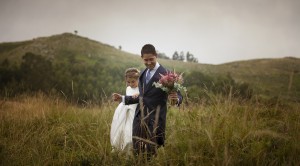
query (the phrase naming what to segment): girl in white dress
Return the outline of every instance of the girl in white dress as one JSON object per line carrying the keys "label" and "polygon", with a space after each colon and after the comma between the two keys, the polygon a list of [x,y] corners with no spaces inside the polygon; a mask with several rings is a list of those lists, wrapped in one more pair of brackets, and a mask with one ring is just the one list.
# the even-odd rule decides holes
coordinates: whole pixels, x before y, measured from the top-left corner
{"label": "girl in white dress", "polygon": [[[122,102],[121,102],[116,109],[113,118],[112,122],[111,127],[110,139],[113,150],[123,150],[125,149],[130,150],[132,147],[132,126],[135,112],[137,105],[138,104],[126,105]],[[139,70],[135,68],[130,68],[125,71],[125,79],[127,86],[126,91],[126,95],[130,96],[134,96],[137,97],[139,93],[138,86]]]}

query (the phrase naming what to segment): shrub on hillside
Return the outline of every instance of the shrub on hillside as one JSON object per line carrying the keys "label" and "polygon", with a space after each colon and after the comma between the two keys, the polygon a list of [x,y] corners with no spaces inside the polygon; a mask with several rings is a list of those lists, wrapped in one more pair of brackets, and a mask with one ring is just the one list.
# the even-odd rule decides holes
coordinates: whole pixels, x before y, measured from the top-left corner
{"label": "shrub on hillside", "polygon": [[218,94],[220,94],[224,96],[230,96],[236,98],[245,99],[249,99],[253,96],[253,91],[249,84],[245,83],[237,83],[230,75],[224,76],[214,76],[205,75],[205,74],[198,71],[192,71],[184,76],[185,78],[185,85],[188,89],[188,91],[190,99],[209,98],[209,93]]}

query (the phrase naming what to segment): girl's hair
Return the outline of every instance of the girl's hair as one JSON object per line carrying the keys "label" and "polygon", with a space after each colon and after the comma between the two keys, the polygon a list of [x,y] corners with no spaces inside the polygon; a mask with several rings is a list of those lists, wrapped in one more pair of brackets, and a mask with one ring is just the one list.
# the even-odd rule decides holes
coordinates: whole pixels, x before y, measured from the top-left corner
{"label": "girl's hair", "polygon": [[125,75],[125,79],[130,78],[138,79],[139,77],[139,75],[140,71],[136,68],[128,68],[127,70],[126,68]]}

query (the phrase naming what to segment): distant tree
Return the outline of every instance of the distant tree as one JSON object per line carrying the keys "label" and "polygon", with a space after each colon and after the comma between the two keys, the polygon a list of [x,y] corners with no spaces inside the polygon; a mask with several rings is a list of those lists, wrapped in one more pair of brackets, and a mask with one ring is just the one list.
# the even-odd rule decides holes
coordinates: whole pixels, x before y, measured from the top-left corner
{"label": "distant tree", "polygon": [[121,45],[118,47],[120,51],[121,49],[122,51],[122,46]]}
{"label": "distant tree", "polygon": [[193,57],[193,55],[189,53],[189,50],[186,54],[186,58],[187,62],[190,62],[191,58],[192,55]]}
{"label": "distant tree", "polygon": [[160,52],[157,54],[158,58],[165,59],[171,59],[164,53],[160,53]]}
{"label": "distant tree", "polygon": [[188,52],[187,51],[186,58],[187,62],[193,62],[197,63],[198,61],[198,59],[194,57],[194,55]]}
{"label": "distant tree", "polygon": [[185,56],[183,51],[181,51],[179,55],[179,59],[177,60],[184,61],[185,60]]}
{"label": "distant tree", "polygon": [[78,31],[76,30],[74,32],[76,36],[78,33]]}
{"label": "distant tree", "polygon": [[177,51],[175,51],[172,57],[172,60],[178,60],[179,59],[179,55]]}
{"label": "distant tree", "polygon": [[9,62],[8,59],[6,59],[1,63],[0,70],[0,89],[4,88],[4,86],[6,86],[9,82],[13,80],[14,76],[14,74],[12,70],[9,66]]}
{"label": "distant tree", "polygon": [[10,64],[8,59],[7,58],[2,62],[1,66],[4,67],[8,67]]}
{"label": "distant tree", "polygon": [[22,57],[23,61],[21,64],[21,78],[24,85],[28,90],[35,91],[41,90],[45,92],[49,92],[49,91],[52,87],[53,76],[54,74],[51,61],[50,61],[46,59],[42,56],[40,55],[36,55],[30,52],[28,52]]}

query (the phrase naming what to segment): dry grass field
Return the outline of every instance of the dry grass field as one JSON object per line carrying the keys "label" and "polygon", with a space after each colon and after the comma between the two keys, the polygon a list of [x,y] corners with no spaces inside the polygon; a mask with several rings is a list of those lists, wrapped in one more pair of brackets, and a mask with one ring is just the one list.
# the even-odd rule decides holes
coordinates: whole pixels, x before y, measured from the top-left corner
{"label": "dry grass field", "polygon": [[170,107],[167,117],[166,144],[164,148],[160,148],[157,156],[148,161],[139,156],[127,155],[121,152],[112,153],[109,138],[111,120],[117,104],[108,101],[102,105],[95,105],[77,106],[69,104],[59,97],[47,97],[41,93],[33,96],[26,95],[7,100],[3,99],[0,103],[0,165],[299,165],[300,143],[300,118],[300,103],[286,103],[278,101],[276,105],[267,105],[256,100],[243,102],[226,97],[211,95],[212,103],[208,105],[202,102],[183,105],[179,108]]}

